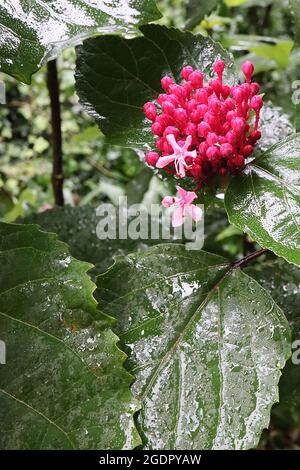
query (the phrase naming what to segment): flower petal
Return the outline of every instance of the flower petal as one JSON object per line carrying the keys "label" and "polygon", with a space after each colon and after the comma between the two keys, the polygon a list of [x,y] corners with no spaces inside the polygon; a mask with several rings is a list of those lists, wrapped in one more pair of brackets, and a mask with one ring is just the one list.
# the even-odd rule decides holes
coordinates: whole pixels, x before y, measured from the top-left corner
{"label": "flower petal", "polygon": [[168,156],[160,157],[157,162],[156,165],[157,168],[163,168],[174,161],[175,160],[175,156],[173,155]]}
{"label": "flower petal", "polygon": [[202,211],[200,207],[196,205],[193,204],[189,207],[191,207],[192,211],[191,210],[192,219],[197,222],[201,219],[202,215]]}
{"label": "flower petal", "polygon": [[195,192],[191,191],[187,191],[185,197],[185,202],[186,204],[190,204],[197,198],[197,194]]}
{"label": "flower petal", "polygon": [[182,150],[176,141],[175,136],[172,134],[168,134],[166,137],[167,140],[170,145],[171,145],[174,152],[179,152]]}
{"label": "flower petal", "polygon": [[172,219],[172,225],[173,227],[177,227],[183,224],[184,220],[184,212],[182,207],[180,206],[173,212]]}
{"label": "flower petal", "polygon": [[176,186],[176,188],[178,192],[179,196],[181,199],[185,199],[186,195],[187,195],[187,191],[179,186]]}
{"label": "flower petal", "polygon": [[168,207],[172,206],[176,202],[174,197],[170,196],[165,196],[162,201],[163,202],[161,202],[163,206],[168,208]]}

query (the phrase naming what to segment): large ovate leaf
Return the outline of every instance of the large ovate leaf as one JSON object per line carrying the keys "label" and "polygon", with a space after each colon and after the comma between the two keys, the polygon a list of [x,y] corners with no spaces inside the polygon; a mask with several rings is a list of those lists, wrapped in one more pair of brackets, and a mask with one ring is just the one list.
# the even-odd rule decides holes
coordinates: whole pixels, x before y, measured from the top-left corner
{"label": "large ovate leaf", "polygon": [[189,251],[179,245],[162,245],[148,249],[146,252],[119,258],[108,272],[98,277],[96,295],[104,312],[113,314],[119,319],[117,330],[123,345],[131,351],[127,366],[136,378],[132,390],[142,403],[142,408],[139,418],[139,428],[147,448],[162,449],[245,449],[255,446],[263,428],[268,426],[271,405],[278,399],[277,385],[281,370],[290,353],[288,324],[282,312],[267,292],[255,281],[238,269],[233,268],[221,257],[204,252]]}
{"label": "large ovate leaf", "polygon": [[264,288],[268,290],[276,302],[283,310],[289,322],[292,331],[293,347],[293,354],[283,370],[279,385],[279,394],[280,398],[279,402],[274,409],[274,413],[283,420],[286,424],[291,425],[293,422],[300,430],[300,346],[299,342],[300,336],[300,270],[297,266],[293,266],[281,259],[267,261],[262,265],[260,264],[247,268],[247,272],[257,280]]}
{"label": "large ovate leaf", "polygon": [[100,220],[96,213],[96,207],[89,205],[77,207],[66,206],[55,208],[42,213],[33,214],[22,220],[22,222],[29,223],[34,223],[40,225],[44,230],[58,234],[59,238],[69,245],[72,256],[80,260],[89,262],[94,265],[91,270],[92,275],[98,274],[107,270],[113,263],[114,257],[120,255],[126,255],[133,252],[147,249],[148,247],[162,242],[162,239],[141,239],[139,238],[135,240],[130,238],[122,239],[118,238],[118,230],[119,224],[117,218],[116,229],[116,238],[112,239],[108,238],[100,240],[97,235],[97,226]]}
{"label": "large ovate leaf", "polygon": [[155,20],[161,16],[157,8],[154,0],[120,0],[112,2],[106,2],[102,0],[58,0],[39,1],[17,0],[3,0],[0,6],[0,64],[1,70],[25,82],[30,84],[31,76],[45,61],[55,57],[62,49],[78,42],[84,38],[100,33],[130,32],[139,25]]}
{"label": "large ovate leaf", "polygon": [[154,144],[154,137],[151,132],[149,123],[143,113],[143,104],[147,101],[155,99],[162,92],[160,81],[163,75],[168,74],[172,76],[177,80],[181,80],[180,71],[184,65],[189,64],[202,70],[208,75],[212,73],[213,65],[216,59],[222,57],[226,63],[226,76],[228,81],[232,82],[233,66],[231,57],[219,44],[214,42],[209,38],[157,25],[147,25],[140,28],[144,36],[127,40],[119,37],[109,36],[87,40],[77,51],[78,57],[77,61],[76,82],[77,92],[81,102],[86,109],[96,120],[110,143],[142,149],[152,148]]}
{"label": "large ovate leaf", "polygon": [[65,244],[58,241],[55,235],[42,232],[35,225],[11,225],[0,223],[0,335],[6,346],[6,365],[0,365],[0,449],[111,449],[132,448],[139,444],[140,440],[133,422],[133,413],[139,408],[129,389],[132,378],[122,365],[126,357],[116,346],[118,339],[111,329],[114,320],[98,311],[92,293],[95,287],[86,273],[90,266],[71,257]]}
{"label": "large ovate leaf", "polygon": [[270,249],[279,256],[284,258],[291,263],[300,264],[300,134],[295,134],[280,142],[268,150],[247,166],[244,175],[235,177],[227,189],[225,196],[225,206],[231,223],[247,233],[263,247]]}

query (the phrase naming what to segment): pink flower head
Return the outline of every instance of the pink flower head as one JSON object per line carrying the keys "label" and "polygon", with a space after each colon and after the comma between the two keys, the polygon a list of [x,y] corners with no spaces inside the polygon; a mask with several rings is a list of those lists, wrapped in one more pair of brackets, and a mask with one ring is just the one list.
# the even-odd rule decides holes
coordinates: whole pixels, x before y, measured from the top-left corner
{"label": "pink flower head", "polygon": [[167,196],[162,200],[162,205],[168,207],[175,206],[176,210],[173,212],[172,219],[172,226],[175,227],[182,225],[184,222],[186,214],[190,214],[193,220],[197,222],[201,219],[202,213],[201,209],[199,207],[192,203],[197,197],[196,193],[191,191],[187,191],[177,185],[177,190],[179,194],[179,197],[175,197]]}
{"label": "pink flower head", "polygon": [[176,141],[174,134],[169,134],[165,137],[173,150],[173,154],[166,156],[161,157],[157,160],[156,167],[159,168],[163,168],[169,164],[174,162],[175,169],[178,176],[182,178],[185,177],[186,170],[189,166],[186,161],[186,158],[195,158],[197,154],[196,150],[188,151],[192,141],[192,136],[188,135],[182,147]]}
{"label": "pink flower head", "polygon": [[144,112],[150,123],[158,152],[147,153],[146,162],[151,165],[177,175],[181,178],[186,177],[191,178],[196,181],[197,188],[209,183],[215,175],[239,174],[245,168],[246,160],[251,154],[261,134],[258,128],[261,109],[263,104],[262,97],[258,95],[260,85],[251,81],[254,69],[253,64],[247,60],[241,68],[246,79],[245,83],[229,85],[225,83],[225,63],[219,58],[214,65],[215,78],[205,83],[204,73],[188,65],[184,66],[181,72],[181,76],[183,80],[181,84],[175,83],[174,79],[168,76],[162,78],[162,86],[165,92],[160,94],[155,102],[147,102],[144,107]]}

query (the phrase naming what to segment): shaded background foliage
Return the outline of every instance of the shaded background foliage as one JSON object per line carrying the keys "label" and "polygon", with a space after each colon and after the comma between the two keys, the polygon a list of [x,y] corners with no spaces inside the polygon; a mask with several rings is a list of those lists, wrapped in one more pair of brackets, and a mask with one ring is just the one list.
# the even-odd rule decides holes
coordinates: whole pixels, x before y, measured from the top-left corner
{"label": "shaded background foliage", "polygon": [[[262,90],[275,106],[280,106],[295,129],[300,130],[299,106],[292,103],[293,82],[299,79],[300,49],[294,42],[293,25],[287,1],[223,0],[225,1],[161,0],[157,3],[164,16],[158,23],[190,30],[211,36],[231,51],[238,63],[249,57],[255,64],[255,79],[262,84]],[[73,206],[97,205],[101,200],[116,201],[119,194],[134,194],[135,202],[162,196],[165,190],[159,181],[141,165],[139,157],[134,151],[106,144],[103,136],[90,117],[82,110],[74,91],[75,50],[69,47],[58,59],[61,103],[65,183],[64,188],[65,202]],[[0,76],[6,87],[6,104],[0,106],[0,218],[9,222],[36,212],[43,212],[54,205],[51,183],[52,151],[50,140],[50,111],[48,91],[46,85],[46,71],[44,67],[33,76],[32,85],[24,85],[5,75]],[[256,244],[237,229],[229,225],[224,210],[217,206],[207,211],[205,249],[233,259],[256,249]],[[300,448],[299,432],[290,419],[288,423],[279,413],[274,413],[270,429],[263,434],[260,448]],[[43,217],[36,216],[32,218],[43,226]]]}

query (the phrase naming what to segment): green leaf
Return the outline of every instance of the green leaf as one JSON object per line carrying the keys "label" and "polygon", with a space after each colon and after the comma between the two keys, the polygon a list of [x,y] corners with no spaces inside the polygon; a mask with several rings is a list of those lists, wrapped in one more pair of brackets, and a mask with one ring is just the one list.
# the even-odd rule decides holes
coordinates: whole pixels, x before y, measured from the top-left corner
{"label": "green leaf", "polygon": [[186,8],[186,16],[188,20],[185,26],[186,29],[192,29],[199,24],[202,19],[213,10],[215,9],[219,1],[220,0],[185,0]]}
{"label": "green leaf", "polygon": [[189,251],[179,245],[159,245],[142,253],[119,258],[113,267],[106,273],[98,277],[96,295],[104,312],[114,314],[118,319],[117,330],[122,342],[131,352],[128,362],[128,369],[137,377],[131,390],[142,403],[142,409],[139,418],[139,429],[147,448],[165,449],[247,449],[256,445],[262,429],[268,425],[271,405],[278,399],[277,385],[281,370],[290,353],[288,324],[282,312],[267,292],[255,281],[238,269],[234,269],[221,257],[204,252]]}
{"label": "green leaf", "polygon": [[[137,251],[143,250],[152,245],[160,243],[163,240],[139,239],[135,240],[129,239],[122,239],[116,238],[115,240],[109,239],[100,240],[97,236],[96,232],[97,226],[100,220],[96,213],[96,207],[88,205],[78,207],[64,206],[63,208],[59,207],[38,214],[34,214],[21,221],[27,223],[34,223],[38,224],[45,230],[51,232],[55,232],[62,241],[68,243],[72,256],[80,260],[89,262],[95,265],[91,272],[92,275],[98,274],[107,270],[113,263],[114,257],[118,255],[125,255]],[[116,234],[118,234],[118,222],[116,228]]]}
{"label": "green leaf", "polygon": [[271,250],[276,254],[295,264],[300,264],[300,149],[300,134],[295,134],[271,148],[260,156],[252,163],[248,165],[244,175],[235,177],[227,189],[225,196],[225,207],[231,223],[248,234],[263,247]]}
{"label": "green leaf", "polygon": [[30,83],[31,76],[46,61],[57,56],[62,49],[78,43],[83,39],[99,33],[125,33],[132,32],[140,25],[157,19],[161,16],[157,8],[154,0],[123,0],[116,2],[105,2],[98,0],[92,2],[85,0],[72,0],[58,1],[50,0],[43,2],[21,0],[16,4],[15,0],[7,0],[0,5],[0,32],[1,36],[0,53],[0,66],[2,71],[7,73],[26,83]]}
{"label": "green leaf", "polygon": [[273,410],[276,415],[289,426],[293,423],[300,429],[300,369],[299,364],[300,356],[299,352],[300,326],[300,269],[287,263],[281,259],[276,259],[263,264],[259,264],[249,267],[246,271],[260,283],[271,295],[284,312],[289,322],[292,333],[292,339],[296,342],[293,348],[293,355],[286,365],[279,383],[279,392],[280,400]]}
{"label": "green leaf", "polygon": [[71,257],[65,244],[58,241],[55,235],[42,232],[35,225],[16,225],[0,223],[0,319],[1,339],[6,345],[6,365],[0,365],[0,449],[111,449],[132,448],[139,445],[140,440],[133,421],[133,414],[138,408],[137,402],[132,398],[129,388],[132,378],[124,369],[123,365],[126,355],[117,348],[118,339],[111,329],[113,319],[99,312],[92,294],[95,287],[86,273],[90,266]]}
{"label": "green leaf", "polygon": [[190,64],[201,69],[207,74],[211,74],[214,62],[219,56],[225,60],[227,67],[227,81],[231,83],[233,79],[233,63],[231,57],[219,44],[214,42],[209,38],[157,25],[148,25],[141,28],[143,37],[126,40],[115,36],[107,36],[87,40],[77,51],[76,89],[81,102],[88,112],[94,117],[110,143],[137,148],[144,150],[154,147],[154,137],[151,131],[150,126],[143,113],[143,104],[147,101],[155,99],[162,92],[160,81],[163,75],[169,74],[180,80],[180,71],[185,64]]}

